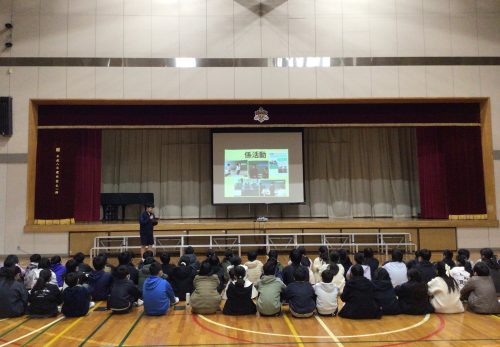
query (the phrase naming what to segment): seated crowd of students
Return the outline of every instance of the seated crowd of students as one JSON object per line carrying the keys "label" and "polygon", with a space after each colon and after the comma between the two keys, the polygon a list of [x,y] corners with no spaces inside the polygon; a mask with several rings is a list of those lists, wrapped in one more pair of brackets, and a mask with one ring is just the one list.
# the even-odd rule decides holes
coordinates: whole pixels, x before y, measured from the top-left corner
{"label": "seated crowd of students", "polygon": [[[96,301],[106,301],[106,308],[117,314],[129,313],[135,306],[143,305],[146,315],[163,315],[180,300],[189,304],[193,313],[211,314],[221,310],[221,302],[225,300],[221,313],[228,315],[250,315],[258,313],[263,316],[275,316],[281,314],[283,304],[287,304],[292,315],[296,317],[310,317],[315,314],[355,319],[376,319],[384,315],[442,313],[464,313],[464,302],[469,311],[484,314],[500,314],[500,265],[490,248],[481,249],[481,260],[473,264],[469,259],[469,251],[460,249],[454,261],[452,251],[444,251],[442,261],[431,263],[431,251],[423,249],[415,253],[415,259],[403,263],[403,250],[392,250],[392,259],[381,266],[370,248],[355,254],[353,265],[346,250],[330,251],[323,245],[316,260],[308,259],[304,246],[291,251],[288,264],[284,266],[278,261],[278,251],[269,251],[266,263],[260,262],[255,251],[248,252],[248,261],[243,264],[240,257],[227,250],[222,261],[211,249],[200,263],[192,247],[188,247],[175,266],[166,252],[159,255],[159,262],[151,251],[146,252],[136,268],[131,251],[118,254],[118,266],[110,265],[105,253],[95,257],[92,262],[93,268],[86,264],[84,254],[78,253],[63,266],[59,255],[49,259],[36,254],[30,256],[30,263],[24,270],[15,255],[7,256],[0,271],[0,318],[16,317],[27,314],[33,317],[54,317],[60,312],[68,317],[79,317],[87,314]],[[338,302],[339,297],[344,304],[340,309]]]}

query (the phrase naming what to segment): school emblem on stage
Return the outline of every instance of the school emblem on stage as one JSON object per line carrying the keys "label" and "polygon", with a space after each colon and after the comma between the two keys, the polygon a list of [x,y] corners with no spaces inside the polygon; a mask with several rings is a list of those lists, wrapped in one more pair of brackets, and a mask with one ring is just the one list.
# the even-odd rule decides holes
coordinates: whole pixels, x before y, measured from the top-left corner
{"label": "school emblem on stage", "polygon": [[259,107],[259,109],[254,112],[254,120],[259,122],[262,123],[269,120],[268,111],[263,108],[264,107]]}

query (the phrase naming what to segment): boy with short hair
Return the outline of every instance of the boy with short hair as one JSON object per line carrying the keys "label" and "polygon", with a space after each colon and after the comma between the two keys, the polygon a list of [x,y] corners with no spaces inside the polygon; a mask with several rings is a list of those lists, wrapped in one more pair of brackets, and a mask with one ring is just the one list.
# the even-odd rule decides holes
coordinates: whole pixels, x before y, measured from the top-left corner
{"label": "boy with short hair", "polygon": [[291,314],[296,318],[311,317],[314,313],[316,306],[315,298],[316,296],[313,288],[309,281],[309,272],[307,267],[300,266],[295,269],[294,276],[294,281],[287,286],[285,290],[285,299],[288,301]]}
{"label": "boy with short hair", "polygon": [[111,310],[114,313],[128,313],[136,302],[140,305],[143,302],[139,300],[140,293],[138,289],[130,278],[128,269],[126,265],[121,265],[115,269],[114,274],[115,278],[113,282],[107,304],[107,308]]}
{"label": "boy with short hair", "polygon": [[88,274],[92,272],[92,269],[88,264],[84,263],[85,257],[85,255],[81,252],[79,252],[74,255],[73,259],[77,261],[78,265],[78,271]]}
{"label": "boy with short hair", "polygon": [[78,317],[85,316],[88,312],[90,307],[94,306],[94,304],[90,299],[90,295],[88,289],[79,283],[79,274],[76,272],[69,272],[65,278],[65,282],[68,287],[62,292],[63,300],[62,308],[61,312],[67,317]]}
{"label": "boy with short hair", "polygon": [[169,282],[161,277],[162,274],[161,265],[155,262],[151,264],[149,269],[151,274],[144,283],[143,291],[144,311],[146,315],[152,315],[157,316],[166,314],[167,311],[170,305],[175,305],[179,300],[174,294],[174,292]]}
{"label": "boy with short hair", "polygon": [[266,316],[281,315],[281,296],[287,286],[279,279],[275,276],[277,263],[276,260],[271,258],[266,263],[263,267],[264,271],[264,276],[255,284],[255,288],[259,291],[259,296],[257,302],[257,310],[261,315]]}
{"label": "boy with short hair", "polygon": [[314,285],[314,289],[316,296],[316,308],[319,314],[322,315],[336,316],[338,311],[337,297],[339,292],[339,289],[332,281],[334,277],[334,273],[331,269],[327,269],[321,273],[321,277],[322,281]]}
{"label": "boy with short hair", "polygon": [[258,282],[260,279],[262,274],[263,264],[260,260],[257,259],[257,252],[255,251],[249,251],[247,254],[248,261],[245,264],[248,270],[247,271],[247,276],[248,280],[254,284]]}
{"label": "boy with short hair", "polygon": [[110,293],[113,280],[111,273],[105,272],[104,269],[106,265],[106,258],[102,256],[98,256],[93,259],[93,265],[95,270],[90,273],[88,277],[89,291],[94,301],[102,301],[107,300]]}

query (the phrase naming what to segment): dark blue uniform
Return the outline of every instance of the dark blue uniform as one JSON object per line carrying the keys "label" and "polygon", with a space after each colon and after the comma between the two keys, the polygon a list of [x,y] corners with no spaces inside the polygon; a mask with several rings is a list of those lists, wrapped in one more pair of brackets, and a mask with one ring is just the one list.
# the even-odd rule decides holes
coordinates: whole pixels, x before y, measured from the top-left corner
{"label": "dark blue uniform", "polygon": [[153,231],[153,227],[157,224],[155,217],[153,213],[148,213],[147,211],[143,211],[141,215],[139,220],[140,226],[140,231],[141,245],[143,246],[154,245]]}

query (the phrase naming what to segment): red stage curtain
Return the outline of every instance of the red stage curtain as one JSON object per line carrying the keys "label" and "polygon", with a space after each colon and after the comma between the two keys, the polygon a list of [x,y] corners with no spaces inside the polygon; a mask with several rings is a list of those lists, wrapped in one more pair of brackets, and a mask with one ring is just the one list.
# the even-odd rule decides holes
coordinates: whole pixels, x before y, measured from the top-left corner
{"label": "red stage curtain", "polygon": [[101,160],[101,130],[40,130],[38,134],[37,153],[37,167],[35,199],[35,219],[41,219],[54,220],[72,218],[82,221],[99,220]]}
{"label": "red stage curtain", "polygon": [[101,181],[101,130],[96,129],[90,130],[82,130],[79,135],[80,139],[80,145],[76,156],[74,208],[74,216],[76,221],[96,221],[100,219],[100,203]]}
{"label": "red stage curtain", "polygon": [[421,218],[441,219],[446,218],[450,215],[471,214],[482,214],[486,213],[480,127],[445,127],[431,128],[423,127],[417,129],[417,144],[419,175],[421,214]]}

